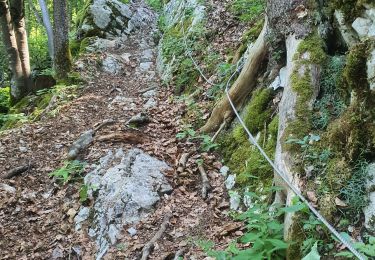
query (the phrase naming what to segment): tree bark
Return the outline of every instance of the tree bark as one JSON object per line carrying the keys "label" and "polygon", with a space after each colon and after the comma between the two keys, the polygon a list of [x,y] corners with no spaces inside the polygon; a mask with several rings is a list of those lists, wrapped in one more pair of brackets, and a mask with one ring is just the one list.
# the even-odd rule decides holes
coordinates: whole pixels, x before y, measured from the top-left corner
{"label": "tree bark", "polygon": [[54,57],[54,36],[48,9],[45,0],[39,0],[39,4],[41,9],[42,15],[43,24],[46,30],[47,35],[48,39],[48,46],[49,54],[52,60]]}
{"label": "tree bark", "polygon": [[27,94],[27,90],[24,79],[22,66],[21,61],[18,50],[16,38],[12,22],[9,6],[7,0],[0,0],[0,22],[2,31],[3,41],[6,48],[9,59],[9,65],[12,72],[11,89],[11,103],[14,104]]}
{"label": "tree bark", "polygon": [[71,61],[71,55],[69,45],[69,23],[67,9],[67,0],[54,0],[54,11],[53,9],[54,15],[54,67],[57,80],[61,80],[66,79],[70,71],[72,66]]}
{"label": "tree bark", "polygon": [[29,51],[27,34],[26,30],[24,0],[11,0],[11,15],[12,21],[14,25],[14,29],[16,37],[17,46],[23,73],[25,83],[25,87],[28,94],[31,90],[32,86],[31,77],[31,71]]}
{"label": "tree bark", "polygon": [[[243,102],[246,98],[252,91],[256,84],[256,78],[258,74],[260,66],[264,59],[266,55],[267,51],[267,46],[265,38],[267,27],[267,18],[262,30],[256,41],[252,47],[250,51],[248,56],[247,61],[238,78],[234,84],[229,91],[229,95],[235,106],[237,107],[241,106]],[[207,133],[216,131],[224,121],[229,121],[233,117],[234,113],[230,104],[227,96],[225,95],[219,103],[217,103],[209,119],[205,125],[200,130]]]}

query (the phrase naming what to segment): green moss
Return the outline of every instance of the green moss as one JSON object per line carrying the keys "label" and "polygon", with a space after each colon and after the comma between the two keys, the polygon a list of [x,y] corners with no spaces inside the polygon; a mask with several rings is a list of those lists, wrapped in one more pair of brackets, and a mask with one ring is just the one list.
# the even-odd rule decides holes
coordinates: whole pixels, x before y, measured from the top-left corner
{"label": "green moss", "polygon": [[250,28],[250,29],[245,32],[242,38],[242,43],[246,43],[253,42],[257,39],[262,30],[264,23],[264,19],[260,19],[254,23]]}
{"label": "green moss", "polygon": [[[295,57],[293,58],[303,63],[312,64],[323,65],[327,58],[327,56],[324,50],[325,46],[325,45],[322,38],[316,33],[314,33],[309,36],[303,40],[299,46]],[[309,54],[308,58],[301,59],[303,54],[304,56],[306,52],[307,53]]]}
{"label": "green moss", "polygon": [[346,97],[348,100],[353,90],[359,99],[364,99],[368,96],[370,91],[369,86],[367,79],[367,68],[366,64],[370,49],[375,46],[375,45],[372,41],[368,40],[369,41],[362,42],[352,47],[349,52],[347,59],[346,65],[343,72],[343,85],[341,86],[344,94],[346,94]]}
{"label": "green moss", "polygon": [[[268,163],[257,149],[256,147],[250,144],[247,137],[242,130],[242,126],[237,126],[231,132],[226,134],[220,141],[221,146],[224,152],[224,157],[227,165],[228,165],[232,172],[237,174],[237,178],[236,181],[240,188],[245,188],[247,187],[254,190],[272,186],[273,174],[273,170]],[[276,146],[278,129],[278,117],[275,117],[271,120],[263,131],[259,133],[259,139],[258,141],[270,158],[274,158]]]}

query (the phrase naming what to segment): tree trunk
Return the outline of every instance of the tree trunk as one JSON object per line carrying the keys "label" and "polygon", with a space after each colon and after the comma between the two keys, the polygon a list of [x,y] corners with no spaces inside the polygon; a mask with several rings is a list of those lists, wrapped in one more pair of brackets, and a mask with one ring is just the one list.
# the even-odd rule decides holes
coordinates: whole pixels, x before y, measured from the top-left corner
{"label": "tree trunk", "polygon": [[54,11],[53,9],[54,15],[54,67],[57,79],[60,80],[66,79],[72,67],[71,62],[71,55],[69,47],[69,25],[67,9],[67,0],[54,0]]}
{"label": "tree trunk", "polygon": [[[253,46],[251,48],[248,56],[247,61],[238,78],[234,84],[229,91],[229,95],[235,106],[237,107],[241,106],[243,102],[246,98],[252,91],[256,84],[256,78],[258,74],[259,69],[266,55],[267,51],[267,46],[265,38],[267,27],[267,18],[266,21],[261,32]],[[225,95],[220,102],[216,104],[210,117],[206,124],[200,130],[207,133],[216,131],[224,121],[229,121],[233,117],[234,113],[230,104],[227,96]]]}
{"label": "tree trunk", "polygon": [[11,16],[14,27],[19,55],[21,63],[23,74],[25,82],[26,92],[30,92],[32,87],[31,76],[30,58],[29,53],[28,41],[27,34],[25,26],[26,26],[25,21],[25,15],[24,0],[11,0]]}
{"label": "tree trunk", "polygon": [[9,57],[9,62],[10,68],[12,72],[11,89],[11,103],[14,104],[27,94],[27,90],[24,79],[22,66],[21,61],[18,50],[16,37],[14,31],[10,12],[9,7],[7,0],[0,0],[0,22],[2,31],[3,39],[4,44],[7,50],[7,53]]}
{"label": "tree trunk", "polygon": [[47,35],[48,39],[48,46],[49,54],[52,60],[54,57],[54,36],[48,9],[45,0],[39,0],[39,4],[41,9],[42,15],[43,24],[46,30]]}

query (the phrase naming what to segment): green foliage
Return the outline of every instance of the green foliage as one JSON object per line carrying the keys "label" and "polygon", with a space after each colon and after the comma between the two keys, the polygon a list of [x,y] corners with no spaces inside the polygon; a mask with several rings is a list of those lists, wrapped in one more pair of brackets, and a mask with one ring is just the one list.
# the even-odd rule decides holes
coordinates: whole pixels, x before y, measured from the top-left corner
{"label": "green foliage", "polygon": [[63,166],[60,168],[49,174],[50,177],[54,177],[59,181],[65,184],[74,178],[80,178],[82,173],[84,172],[85,165],[86,164],[79,161],[75,160],[73,161],[69,161],[65,162]]}
{"label": "green foliage", "polygon": [[197,140],[200,142],[200,147],[202,151],[207,152],[212,150],[218,147],[219,145],[211,141],[212,137],[208,135],[203,134],[198,136],[196,135],[196,131],[193,129],[191,125],[186,125],[183,131],[179,132],[176,136],[177,139],[187,139],[188,141]]}
{"label": "green foliage", "polygon": [[353,174],[346,184],[341,190],[341,195],[345,200],[349,208],[345,210],[353,217],[358,218],[362,212],[363,208],[367,206],[369,202],[367,196],[366,184],[369,178],[368,167],[369,164],[365,161],[359,161],[354,169],[354,173]]}
{"label": "green foliage", "polygon": [[[163,7],[165,0],[146,0],[146,3],[152,8],[157,11],[161,11]],[[129,0],[124,0],[127,1]]]}
{"label": "green foliage", "polygon": [[[367,239],[368,243],[360,242],[358,242],[354,243],[354,248],[358,250],[366,260],[369,259],[374,259],[375,255],[375,237],[373,236],[368,236]],[[348,251],[344,251],[339,253],[335,254],[335,257],[343,257],[353,259],[357,258],[350,252]],[[341,235],[349,241],[351,240],[350,236],[345,233],[341,233]]]}
{"label": "green foliage", "polygon": [[5,113],[7,113],[9,111],[10,103],[10,88],[8,87],[4,88],[0,88],[0,114]]}
{"label": "green foliage", "polygon": [[329,3],[331,3],[333,8],[341,10],[343,12],[348,23],[351,23],[356,17],[360,16],[363,9],[364,9],[363,4],[365,3],[370,4],[372,0],[333,0]]}
{"label": "green foliage", "polygon": [[[306,205],[298,203],[290,207],[283,208],[277,207],[270,211],[267,204],[260,202],[255,202],[251,208],[247,209],[248,210],[235,218],[246,223],[244,235],[237,241],[233,241],[224,251],[218,251],[214,250],[214,243],[207,241],[199,241],[198,244],[208,255],[217,259],[235,259],[239,260],[252,259],[285,259],[285,254],[286,250],[290,244],[283,241],[283,225],[280,221],[280,217],[286,212],[296,212],[302,210],[306,210]],[[245,194],[249,196],[257,201],[259,198],[256,194],[252,193]]]}
{"label": "green foliage", "polygon": [[344,57],[337,56],[329,57],[329,62],[324,67],[321,78],[320,94],[320,98],[318,98],[314,105],[314,112],[312,120],[313,127],[320,130],[324,130],[332,120],[336,118],[342,114],[346,107],[345,103],[342,99],[339,93],[337,86],[340,86],[342,79],[342,75],[344,67],[345,61]]}
{"label": "green foliage", "polygon": [[53,67],[52,66],[52,62],[48,52],[48,40],[46,35],[43,31],[42,33],[38,32],[40,33],[31,34],[29,37],[29,46],[30,58],[30,62],[33,68],[44,69]]}
{"label": "green foliage", "polygon": [[254,21],[263,13],[265,9],[266,3],[264,0],[234,0],[231,4],[231,9],[233,13],[243,21],[249,22]]}

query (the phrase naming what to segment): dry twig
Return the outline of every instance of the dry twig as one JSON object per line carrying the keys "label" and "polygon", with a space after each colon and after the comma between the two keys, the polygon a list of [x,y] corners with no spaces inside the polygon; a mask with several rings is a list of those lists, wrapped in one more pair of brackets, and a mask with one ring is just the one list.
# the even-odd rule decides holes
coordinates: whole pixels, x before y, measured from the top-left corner
{"label": "dry twig", "polygon": [[140,134],[136,134],[131,132],[127,133],[112,133],[107,135],[101,136],[96,139],[96,141],[101,142],[109,142],[107,141],[114,142],[125,142],[133,144],[138,144],[143,143],[148,140],[147,139],[144,135]]}
{"label": "dry twig", "polygon": [[191,156],[193,155],[195,151],[194,150],[187,153],[183,153],[177,164],[178,165],[177,172],[182,173],[185,169],[187,162],[190,157]]}
{"label": "dry twig", "polygon": [[143,247],[141,260],[147,260],[153,249],[155,244],[161,237],[166,230],[168,226],[170,219],[172,216],[171,212],[170,214],[169,212],[165,217],[162,224],[161,225],[160,229],[158,231],[147,244]]}
{"label": "dry twig", "polygon": [[197,163],[199,171],[201,175],[202,181],[202,191],[201,195],[203,199],[206,199],[207,197],[208,192],[211,188],[211,186],[206,172],[202,164]]}

